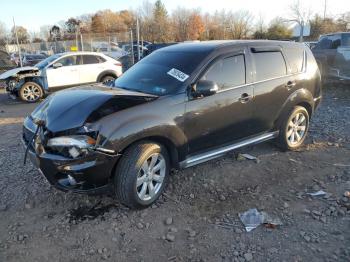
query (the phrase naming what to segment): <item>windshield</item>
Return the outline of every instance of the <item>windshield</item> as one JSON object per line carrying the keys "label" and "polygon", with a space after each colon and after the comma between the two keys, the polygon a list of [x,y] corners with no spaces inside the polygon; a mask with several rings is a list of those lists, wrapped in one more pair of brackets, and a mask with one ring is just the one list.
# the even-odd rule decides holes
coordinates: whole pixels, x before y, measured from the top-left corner
{"label": "windshield", "polygon": [[180,88],[193,72],[207,54],[204,52],[181,52],[159,51],[154,53],[153,53],[142,60],[128,70],[119,78],[115,82],[115,86],[120,88],[147,93],[159,96],[173,93],[179,90]]}
{"label": "windshield", "polygon": [[49,64],[58,58],[62,56],[62,54],[57,54],[53,55],[43,60],[35,65],[35,67],[39,68],[40,70],[44,68]]}

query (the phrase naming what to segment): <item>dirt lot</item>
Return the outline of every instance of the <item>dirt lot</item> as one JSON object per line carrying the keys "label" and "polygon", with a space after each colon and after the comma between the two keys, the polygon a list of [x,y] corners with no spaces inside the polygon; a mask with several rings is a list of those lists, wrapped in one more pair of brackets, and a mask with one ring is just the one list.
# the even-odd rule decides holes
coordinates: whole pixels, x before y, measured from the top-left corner
{"label": "dirt lot", "polygon": [[[350,198],[344,196],[344,192],[350,189],[350,86],[325,87],[323,103],[313,119],[306,145],[299,152],[281,152],[269,143],[239,150],[258,157],[259,161],[236,160],[234,154],[182,171],[174,172],[165,195],[153,207],[140,211],[132,211],[120,205],[110,196],[91,197],[80,195],[66,194],[53,189],[31,164],[23,165],[23,150],[20,142],[22,118],[31,112],[35,106],[7,100],[6,94],[0,92],[0,261],[143,261],[350,261]],[[263,225],[248,233],[240,222],[238,214],[254,207],[280,218],[283,224],[275,228],[269,228]],[[321,190],[328,192],[325,196],[311,197],[306,193]]]}

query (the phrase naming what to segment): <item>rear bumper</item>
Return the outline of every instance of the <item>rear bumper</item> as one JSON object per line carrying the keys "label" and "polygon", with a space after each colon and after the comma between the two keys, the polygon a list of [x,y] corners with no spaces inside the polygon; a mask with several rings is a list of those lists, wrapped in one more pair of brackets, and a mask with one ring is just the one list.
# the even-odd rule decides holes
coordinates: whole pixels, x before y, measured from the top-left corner
{"label": "rear bumper", "polygon": [[[35,152],[33,146],[29,145],[28,153],[28,157],[36,168],[43,174],[51,185],[60,190],[65,191],[70,191],[75,193],[94,194],[104,194],[112,191],[112,187],[110,181],[115,164],[120,157],[120,155],[110,155],[95,151],[90,152],[88,155],[74,159],[66,158],[62,156],[43,152],[39,154]],[[25,136],[23,136],[22,140],[24,147],[28,146]]]}

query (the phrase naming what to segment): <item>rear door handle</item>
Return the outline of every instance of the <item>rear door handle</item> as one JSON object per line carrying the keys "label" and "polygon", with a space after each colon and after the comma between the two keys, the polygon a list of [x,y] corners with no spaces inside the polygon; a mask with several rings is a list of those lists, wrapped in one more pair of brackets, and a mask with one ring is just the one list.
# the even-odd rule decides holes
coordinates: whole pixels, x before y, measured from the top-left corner
{"label": "rear door handle", "polygon": [[288,81],[286,85],[287,89],[289,89],[293,88],[296,84],[296,82],[294,81]]}
{"label": "rear door handle", "polygon": [[252,99],[252,96],[247,93],[243,93],[239,99],[238,98],[239,102],[244,103],[246,103]]}

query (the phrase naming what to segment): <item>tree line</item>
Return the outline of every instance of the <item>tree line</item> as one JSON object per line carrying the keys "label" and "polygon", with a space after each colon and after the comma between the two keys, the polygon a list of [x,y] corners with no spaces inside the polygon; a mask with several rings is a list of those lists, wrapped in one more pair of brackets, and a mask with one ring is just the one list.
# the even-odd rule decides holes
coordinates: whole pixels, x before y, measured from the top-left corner
{"label": "tree line", "polygon": [[[40,32],[29,33],[25,27],[17,26],[17,35],[20,43],[36,42],[74,39],[76,34],[85,34],[108,35],[136,30],[136,19],[139,19],[140,31],[142,39],[153,42],[177,42],[193,40],[238,39],[292,39],[292,32],[289,22],[308,23],[311,27],[311,33],[307,40],[315,40],[322,34],[340,31],[348,31],[350,23],[350,11],[336,17],[322,17],[317,14],[312,15],[310,11],[307,17],[300,15],[307,13],[297,5],[291,6],[291,18],[287,19],[279,17],[274,18],[267,24],[262,17],[255,17],[247,10],[231,11],[223,10],[212,13],[204,13],[197,9],[191,9],[180,7],[169,13],[162,1],[158,0],[153,3],[147,0],[136,10],[124,10],[115,12],[110,10],[102,10],[92,14],[88,14],[70,18],[66,21],[61,21],[54,25],[41,26]],[[0,22],[0,43],[15,43],[15,31],[13,27],[8,34],[5,25]]]}

